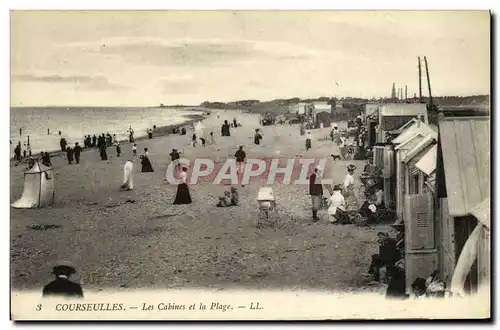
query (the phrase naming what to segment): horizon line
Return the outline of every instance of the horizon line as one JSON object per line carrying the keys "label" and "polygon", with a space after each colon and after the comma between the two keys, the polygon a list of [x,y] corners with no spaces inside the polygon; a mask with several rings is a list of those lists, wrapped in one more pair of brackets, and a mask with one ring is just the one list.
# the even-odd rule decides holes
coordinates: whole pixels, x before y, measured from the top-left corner
{"label": "horizon line", "polygon": [[[373,100],[389,100],[391,97],[368,98],[355,96],[348,96],[339,98],[327,96],[316,96],[318,97],[303,98],[297,97],[279,98],[264,100],[254,99],[250,98],[228,101],[211,101],[205,100],[196,105],[182,104],[171,104],[145,105],[96,105],[92,104],[86,105],[17,105],[10,105],[9,108],[47,108],[51,107],[64,108],[64,107],[71,108],[94,107],[119,108],[129,107],[152,108],[161,108],[161,105],[166,108],[171,107],[193,107],[202,108],[201,104],[205,102],[214,103],[222,103],[226,104],[252,100],[258,101],[261,103],[266,103],[281,100],[299,99],[299,101],[306,100],[313,100],[321,98],[333,98],[337,100],[354,99],[359,99],[368,101]],[[486,94],[455,95],[432,96],[433,99],[444,98],[458,98],[481,97],[490,97],[490,93]],[[429,96],[422,96],[422,99],[429,99]],[[405,100],[411,100],[415,97],[410,97]],[[406,101],[402,99],[398,101]]]}

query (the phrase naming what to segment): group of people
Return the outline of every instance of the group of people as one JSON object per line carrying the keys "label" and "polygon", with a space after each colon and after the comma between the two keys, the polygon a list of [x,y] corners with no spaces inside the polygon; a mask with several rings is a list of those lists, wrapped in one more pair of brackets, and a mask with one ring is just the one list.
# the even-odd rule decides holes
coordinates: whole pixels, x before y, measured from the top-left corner
{"label": "group of people", "polygon": [[[334,187],[329,191],[331,195],[327,202],[329,218],[330,223],[336,223],[342,220],[342,214],[347,208],[347,204],[346,200],[349,198],[356,198],[354,190],[354,172],[356,168],[354,165],[350,164],[347,168],[347,172],[342,185],[338,184],[332,186]],[[320,219],[317,215],[318,211],[324,206],[323,194],[324,196],[323,185],[318,178],[320,171],[320,167],[315,167],[314,172],[309,177],[309,193],[311,197],[312,205],[312,215],[313,221],[317,221]]]}
{"label": "group of people", "polygon": [[82,149],[78,142],[76,142],[74,148],[71,148],[71,146],[69,146],[66,148],[66,152],[68,163],[70,166],[72,164],[73,160],[73,156],[76,163],[77,164],[81,163],[80,162],[80,157],[82,150]]}
{"label": "group of people", "polygon": [[21,142],[20,143],[19,141],[14,150],[14,160],[17,162],[21,162],[22,159],[28,157],[28,156],[31,157],[31,147],[28,143],[26,146],[26,149],[22,151]]}

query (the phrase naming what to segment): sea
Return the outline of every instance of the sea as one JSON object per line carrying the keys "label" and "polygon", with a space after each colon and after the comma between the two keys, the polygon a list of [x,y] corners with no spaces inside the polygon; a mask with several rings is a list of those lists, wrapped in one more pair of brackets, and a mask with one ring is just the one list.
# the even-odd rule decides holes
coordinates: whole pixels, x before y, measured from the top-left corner
{"label": "sea", "polygon": [[60,149],[59,142],[63,136],[71,146],[76,142],[83,145],[84,135],[116,134],[118,140],[128,139],[128,131],[131,126],[136,138],[147,135],[147,130],[153,128],[154,124],[158,127],[181,124],[189,120],[185,115],[200,114],[204,111],[199,109],[183,108],[143,108],[133,107],[127,108],[107,107],[10,107],[10,127],[11,157],[13,157],[14,148],[20,141],[23,150],[27,148],[28,136],[33,155],[42,151],[56,151]]}

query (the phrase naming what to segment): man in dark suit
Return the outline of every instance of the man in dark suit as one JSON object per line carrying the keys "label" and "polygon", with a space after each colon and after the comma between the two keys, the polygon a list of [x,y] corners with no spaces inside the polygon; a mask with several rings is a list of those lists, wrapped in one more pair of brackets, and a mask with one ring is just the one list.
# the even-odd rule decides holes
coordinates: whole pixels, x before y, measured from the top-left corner
{"label": "man in dark suit", "polygon": [[322,203],[323,193],[323,187],[321,183],[320,184],[321,179],[317,177],[318,171],[318,167],[315,167],[314,172],[309,178],[309,193],[311,196],[312,205],[313,221],[315,222],[319,220],[317,213],[320,208]]}
{"label": "man in dark suit", "polygon": [[69,277],[76,272],[75,268],[68,262],[63,261],[56,264],[53,268],[53,274],[55,275],[56,279],[48,284],[43,288],[43,296],[61,296],[77,298],[83,298],[83,294],[82,287],[77,283],[70,281]]}
{"label": "man in dark suit", "polygon": [[[379,246],[379,254],[372,255],[372,261],[369,270],[369,274],[373,275],[375,281],[380,281],[380,269],[384,268],[387,270],[392,268],[400,258],[397,248],[397,243],[395,239],[390,238],[388,234],[384,232],[378,232],[377,235],[377,239]],[[386,277],[381,280],[385,281]]]}

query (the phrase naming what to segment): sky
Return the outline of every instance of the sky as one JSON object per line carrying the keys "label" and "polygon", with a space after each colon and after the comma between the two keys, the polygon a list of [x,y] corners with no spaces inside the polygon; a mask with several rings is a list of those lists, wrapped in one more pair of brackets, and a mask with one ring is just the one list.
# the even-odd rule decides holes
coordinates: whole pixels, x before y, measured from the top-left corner
{"label": "sky", "polygon": [[[377,98],[390,96],[393,82],[399,87],[408,86],[408,96],[418,93],[418,56],[427,56],[433,96],[490,94],[490,15],[486,11],[204,11],[15,11],[11,15],[11,106],[155,106],[161,104],[198,104],[206,100],[223,102],[250,99],[266,100],[297,97],[304,98],[323,96]],[[423,95],[428,95],[423,59]]]}

